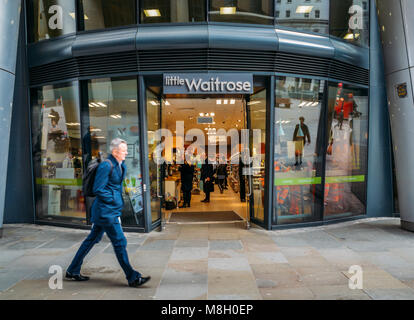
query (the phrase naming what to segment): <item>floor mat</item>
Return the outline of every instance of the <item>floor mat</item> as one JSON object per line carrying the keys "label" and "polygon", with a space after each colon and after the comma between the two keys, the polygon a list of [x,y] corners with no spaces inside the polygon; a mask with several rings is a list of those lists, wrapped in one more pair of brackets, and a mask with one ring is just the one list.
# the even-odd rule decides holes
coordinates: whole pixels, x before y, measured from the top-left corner
{"label": "floor mat", "polygon": [[230,221],[244,221],[241,217],[233,211],[220,211],[218,212],[173,212],[170,217],[169,222],[199,222]]}

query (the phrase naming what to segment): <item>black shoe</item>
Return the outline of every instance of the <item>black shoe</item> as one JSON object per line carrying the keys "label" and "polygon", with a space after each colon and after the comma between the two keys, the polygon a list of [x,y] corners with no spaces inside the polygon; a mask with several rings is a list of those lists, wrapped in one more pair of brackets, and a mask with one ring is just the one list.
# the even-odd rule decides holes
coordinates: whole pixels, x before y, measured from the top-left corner
{"label": "black shoe", "polygon": [[144,284],[150,280],[152,278],[149,276],[147,277],[140,277],[135,280],[132,282],[128,284],[131,287],[138,287]]}
{"label": "black shoe", "polygon": [[203,200],[200,201],[202,202],[207,202],[207,200],[205,199]]}
{"label": "black shoe", "polygon": [[68,279],[70,279],[76,281],[88,281],[90,278],[88,276],[84,276],[80,274],[76,275],[73,275],[68,272],[66,272],[66,276],[64,276]]}

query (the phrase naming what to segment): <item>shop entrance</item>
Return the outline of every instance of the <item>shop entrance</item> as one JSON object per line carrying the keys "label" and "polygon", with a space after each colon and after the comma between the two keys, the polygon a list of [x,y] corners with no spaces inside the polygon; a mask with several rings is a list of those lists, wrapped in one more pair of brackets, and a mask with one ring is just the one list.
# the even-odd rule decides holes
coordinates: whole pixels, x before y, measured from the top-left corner
{"label": "shop entrance", "polygon": [[[240,223],[240,226],[249,227],[251,219],[264,221],[264,184],[265,168],[264,139],[261,143],[259,150],[253,146],[253,128],[260,129],[260,124],[265,123],[266,109],[266,90],[258,90],[252,95],[194,95],[176,94],[162,95],[148,88],[147,95],[148,150],[152,221],[161,220],[161,229],[167,224]],[[243,155],[253,158],[259,156],[260,160],[255,162],[241,161]],[[157,164],[156,158],[160,156],[166,161]],[[156,134],[162,130],[162,139]],[[210,165],[202,165],[206,159]],[[264,136],[265,132],[258,131]],[[205,177],[210,177],[210,181]]]}

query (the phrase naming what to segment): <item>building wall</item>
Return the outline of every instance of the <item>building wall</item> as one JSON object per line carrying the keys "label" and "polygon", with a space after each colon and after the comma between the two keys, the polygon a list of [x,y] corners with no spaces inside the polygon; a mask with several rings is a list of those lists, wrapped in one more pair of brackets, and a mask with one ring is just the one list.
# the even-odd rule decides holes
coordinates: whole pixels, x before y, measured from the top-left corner
{"label": "building wall", "polygon": [[[414,172],[412,164],[412,159],[414,155],[414,145],[411,140],[411,134],[413,130],[412,122],[414,121],[413,85],[414,67],[414,36],[412,32],[414,28],[414,21],[412,17],[414,10],[414,2],[409,0],[399,0],[393,1],[377,0],[378,14],[385,64],[385,77],[387,85],[388,105],[389,109],[393,142],[399,204],[402,227],[414,231],[414,204],[412,200],[412,191],[414,187]],[[398,91],[399,84],[401,90],[399,96]]]}

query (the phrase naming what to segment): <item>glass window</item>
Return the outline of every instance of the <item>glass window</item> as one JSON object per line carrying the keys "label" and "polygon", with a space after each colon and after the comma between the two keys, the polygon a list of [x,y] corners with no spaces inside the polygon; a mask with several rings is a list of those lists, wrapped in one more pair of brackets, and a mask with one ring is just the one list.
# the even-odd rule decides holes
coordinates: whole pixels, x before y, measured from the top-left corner
{"label": "glass window", "polygon": [[32,104],[32,126],[34,171],[35,179],[36,213],[38,219],[65,219],[85,223],[86,219],[84,198],[82,194],[82,157],[79,106],[77,100],[78,88],[75,83],[60,85],[50,85],[31,90]]}
{"label": "glass window", "polygon": [[111,28],[136,24],[136,0],[81,0],[81,10],[83,10],[84,22],[84,30],[90,30]]}
{"label": "glass window", "polygon": [[137,98],[137,82],[136,78],[107,78],[88,80],[88,87],[89,126],[83,138],[83,141],[86,151],[91,154],[85,155],[86,162],[98,156],[98,152],[103,152],[105,156],[110,154],[109,146],[112,139],[116,138],[120,138],[126,141],[128,146],[128,154],[125,161],[127,168],[127,173],[123,183],[123,191],[124,207],[121,219],[123,225],[137,225],[144,226],[142,186],[142,176],[140,156],[139,137],[139,124]]}
{"label": "glass window", "polygon": [[369,46],[369,7],[367,4],[367,0],[344,0],[342,1],[331,1],[330,24],[330,34],[360,46]]}
{"label": "glass window", "polygon": [[293,3],[289,2],[278,3],[276,6],[277,11],[286,12],[285,16],[276,17],[276,24],[304,31],[317,32],[325,34],[328,34],[329,22],[329,0],[323,0],[316,5],[306,0],[298,0]]}
{"label": "glass window", "polygon": [[57,0],[30,0],[28,7],[29,28],[28,32],[29,42],[35,42],[60,36],[76,32],[76,19],[75,0],[67,0],[63,1]]}
{"label": "glass window", "polygon": [[141,23],[145,24],[148,23],[176,23],[199,22],[206,20],[205,7],[205,0],[141,0],[140,2],[141,10],[140,8]]}
{"label": "glass window", "polygon": [[364,214],[366,202],[366,185],[368,142],[368,90],[346,86],[341,83],[337,84],[331,83],[329,87],[328,118],[328,129],[326,157],[325,188],[324,202],[325,210],[325,218],[346,216]]}
{"label": "glass window", "polygon": [[274,9],[273,0],[210,0],[209,19],[211,21],[223,22],[244,23],[274,25]]}
{"label": "glass window", "polygon": [[322,170],[323,120],[321,116],[322,104],[322,97],[324,85],[324,81],[289,77],[276,77],[275,129],[274,168],[275,204],[273,222],[280,224],[305,222],[319,219],[321,210],[322,198]]}

